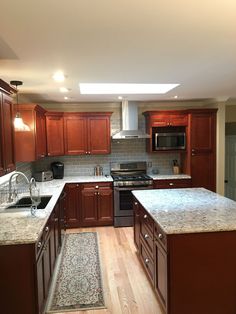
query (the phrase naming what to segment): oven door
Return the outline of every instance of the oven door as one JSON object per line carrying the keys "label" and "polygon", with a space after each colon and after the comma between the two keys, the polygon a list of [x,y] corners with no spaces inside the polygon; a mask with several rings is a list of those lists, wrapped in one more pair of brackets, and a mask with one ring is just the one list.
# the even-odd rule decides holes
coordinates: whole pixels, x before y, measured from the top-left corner
{"label": "oven door", "polygon": [[114,216],[117,217],[133,216],[133,196],[131,192],[133,190],[140,190],[151,189],[154,187],[151,185],[147,186],[141,187],[114,187]]}

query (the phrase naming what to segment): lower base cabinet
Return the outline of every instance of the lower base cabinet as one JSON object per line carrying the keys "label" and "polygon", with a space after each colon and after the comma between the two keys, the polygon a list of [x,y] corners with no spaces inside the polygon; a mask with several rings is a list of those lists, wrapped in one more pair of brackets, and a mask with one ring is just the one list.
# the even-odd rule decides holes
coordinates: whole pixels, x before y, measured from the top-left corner
{"label": "lower base cabinet", "polygon": [[89,183],[79,184],[71,183],[67,184],[65,189],[66,193],[65,208],[66,226],[70,228],[84,227],[91,226],[98,226],[113,225],[113,193],[112,184],[109,182],[96,182],[94,183]]}
{"label": "lower base cabinet", "polygon": [[233,249],[236,245],[236,231],[209,232],[181,234],[165,234],[158,224],[149,214],[135,198],[133,205],[135,210],[134,239],[140,261],[147,275],[165,314],[236,314],[236,301],[235,297],[236,291],[236,251]]}
{"label": "lower base cabinet", "polygon": [[0,245],[0,312],[6,314],[11,314],[15,313],[20,314],[42,314],[44,309],[47,298],[57,256],[60,249],[60,245],[61,241],[59,237],[61,233],[59,210],[60,206],[60,200],[55,206],[53,211],[50,216],[39,239],[36,243],[13,245]]}

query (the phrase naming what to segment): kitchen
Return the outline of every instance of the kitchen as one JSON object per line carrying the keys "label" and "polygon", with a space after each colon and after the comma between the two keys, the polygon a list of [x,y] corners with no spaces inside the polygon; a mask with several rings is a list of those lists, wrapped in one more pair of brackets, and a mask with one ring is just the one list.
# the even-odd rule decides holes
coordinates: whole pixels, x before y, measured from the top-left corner
{"label": "kitchen", "polygon": [[[177,160],[181,173],[187,176],[183,180],[194,180],[194,175],[205,173],[205,163],[191,167],[190,162],[193,148],[189,146],[189,134],[192,124],[192,110],[211,110],[217,109],[214,134],[217,149],[213,149],[213,162],[207,161],[214,167],[212,175],[206,177],[213,180],[213,188],[208,188],[224,196],[225,164],[224,148],[225,144],[225,126],[228,107],[234,108],[235,100],[234,75],[232,71],[234,61],[233,18],[233,4],[214,5],[214,10],[209,3],[204,4],[209,8],[203,12],[201,5],[185,3],[185,10],[180,6],[175,8],[175,16],[177,20],[184,18],[185,33],[180,23],[178,31],[182,35],[182,45],[176,43],[174,50],[172,46],[175,35],[175,25],[165,22],[172,17],[173,12],[166,13],[164,4],[161,11],[167,20],[162,19],[159,10],[151,10],[154,4],[147,5],[135,4],[136,15],[128,15],[127,5],[131,11],[131,5],[123,3],[113,8],[107,1],[93,5],[97,8],[92,13],[85,3],[83,9],[76,5],[74,12],[64,4],[59,7],[51,1],[46,9],[43,3],[36,9],[26,0],[24,4],[28,8],[27,12],[20,11],[10,3],[3,1],[1,22],[3,33],[1,41],[1,78],[9,84],[12,80],[18,79],[23,81],[23,85],[18,87],[18,105],[15,110],[20,111],[24,122],[31,127],[28,115],[24,116],[23,109],[24,103],[45,113],[48,120],[59,111],[63,124],[73,116],[82,116],[88,121],[96,112],[96,118],[104,113],[111,113],[109,117],[110,124],[108,129],[111,137],[120,131],[124,120],[122,116],[122,103],[135,104],[138,114],[138,129],[144,133],[150,133],[147,126],[152,117],[146,112],[151,112],[183,110],[188,117],[188,121],[185,126],[187,135],[187,153],[172,152],[168,153],[151,152],[152,147],[147,148],[148,139],[143,138],[121,139],[112,139],[109,135],[109,151],[101,154],[72,151],[74,142],[64,142],[64,131],[52,139],[52,146],[57,141],[67,149],[52,156],[49,150],[50,141],[47,133],[46,137],[47,147],[45,157],[37,158],[38,143],[30,131],[21,141],[15,133],[17,170],[26,174],[29,178],[36,172],[51,170],[51,162],[61,161],[64,165],[64,178],[70,178],[67,182],[71,194],[69,210],[72,216],[67,217],[69,226],[80,227],[82,231],[95,230],[100,234],[102,255],[105,261],[104,279],[109,287],[117,284],[117,290],[106,290],[108,301],[106,305],[110,313],[161,313],[161,307],[137,257],[133,242],[133,228],[95,227],[97,222],[91,221],[93,213],[83,217],[87,224],[81,225],[81,216],[75,208],[80,205],[73,200],[83,191],[83,197],[88,196],[87,184],[93,184],[89,187],[96,195],[96,200],[100,198],[93,183],[98,182],[103,188],[101,193],[105,193],[107,202],[113,197],[113,181],[110,176],[112,162],[146,162],[145,173],[155,179],[159,176],[173,175],[173,161]],[[166,94],[137,94],[93,95],[88,96],[80,94],[77,84],[82,81],[99,82],[123,82],[125,77],[127,83],[160,82],[181,84]],[[214,31],[218,34],[207,51],[202,49],[203,43],[211,37],[213,17],[218,15],[222,18],[214,25]],[[64,81],[60,83],[53,81],[52,76],[57,68],[63,68],[66,74]],[[15,167],[9,164],[5,169],[9,174],[1,176],[3,191]],[[112,22],[105,13],[108,8],[125,23],[118,23],[113,19],[113,28],[106,27]],[[189,41],[189,31],[198,31],[201,36],[195,38],[194,48],[183,44]],[[205,29],[199,29],[199,21],[194,14],[190,23],[188,10],[198,12]],[[57,13],[63,21],[52,26],[49,22]],[[7,15],[14,14],[16,27],[10,27]],[[98,166],[102,167],[103,175],[94,177],[94,167]],[[106,210],[102,224],[112,225],[113,217],[109,220]],[[163,66],[163,54],[167,56],[166,51],[174,51]],[[45,23],[34,23],[41,11]],[[221,74],[223,61],[226,75],[213,75],[212,69]],[[167,39],[161,35],[161,28],[167,25]],[[195,55],[190,66],[187,61],[187,53]],[[153,42],[153,30],[153,26],[160,43]],[[29,28],[30,23],[35,32],[28,32],[27,39],[24,30]],[[136,287],[134,277],[139,276],[140,287]],[[59,87],[67,87],[67,93],[58,92]],[[109,247],[112,257],[105,253],[105,244]],[[55,25],[62,37],[55,38]],[[139,16],[146,21],[141,30]],[[103,37],[99,31],[95,35],[95,28],[103,29]],[[206,64],[200,68],[199,63],[205,58]],[[103,137],[98,135],[95,142],[100,142]],[[71,15],[70,24],[64,13]],[[173,177],[169,177],[168,184],[173,184]],[[125,247],[132,248],[129,254],[125,251]],[[45,184],[60,182],[55,179]],[[228,36],[216,30],[223,29]],[[117,42],[111,40],[117,33]],[[60,127],[51,129],[60,133]],[[118,253],[123,241],[124,249]],[[130,35],[125,29],[130,25]],[[83,12],[91,12],[86,18]],[[130,55],[128,65],[126,53]],[[174,62],[175,54],[178,58],[178,62]],[[62,52],[62,38],[65,44]],[[15,96],[12,103],[17,104]],[[129,259],[127,267],[124,260]],[[80,28],[76,23],[80,19]],[[83,138],[87,138],[90,129]],[[126,48],[122,43],[125,38]],[[85,181],[88,176],[92,181]],[[54,203],[59,195],[54,196]],[[114,261],[114,272],[111,266]],[[108,42],[112,43],[108,50]],[[114,59],[108,59],[112,54]],[[74,135],[73,130],[67,130]],[[43,183],[37,182],[38,187]],[[82,34],[89,34],[86,38]],[[116,97],[123,96],[122,100]],[[120,266],[116,260],[120,260]]]}

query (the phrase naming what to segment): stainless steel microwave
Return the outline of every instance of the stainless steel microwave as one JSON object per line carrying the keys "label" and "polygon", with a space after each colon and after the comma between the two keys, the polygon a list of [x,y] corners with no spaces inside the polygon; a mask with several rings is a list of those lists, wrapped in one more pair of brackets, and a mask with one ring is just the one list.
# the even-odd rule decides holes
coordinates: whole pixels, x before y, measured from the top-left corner
{"label": "stainless steel microwave", "polygon": [[155,150],[159,151],[160,150],[184,150],[186,147],[186,136],[185,132],[165,133],[161,133],[163,132],[159,133],[155,133]]}

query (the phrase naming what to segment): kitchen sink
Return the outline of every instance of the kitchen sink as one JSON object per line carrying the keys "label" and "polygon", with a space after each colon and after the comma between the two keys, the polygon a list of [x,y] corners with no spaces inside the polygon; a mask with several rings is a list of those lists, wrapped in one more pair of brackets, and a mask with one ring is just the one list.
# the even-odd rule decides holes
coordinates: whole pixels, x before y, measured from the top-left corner
{"label": "kitchen sink", "polygon": [[[6,210],[7,212],[8,210],[9,209],[16,209],[17,211],[20,210],[25,210],[30,209],[32,204],[31,199],[30,197],[22,197],[22,198],[18,200],[15,204],[12,205],[7,207]],[[41,201],[39,205],[36,207],[39,209],[44,209],[46,207],[52,196],[50,195],[46,196],[41,196]]]}

